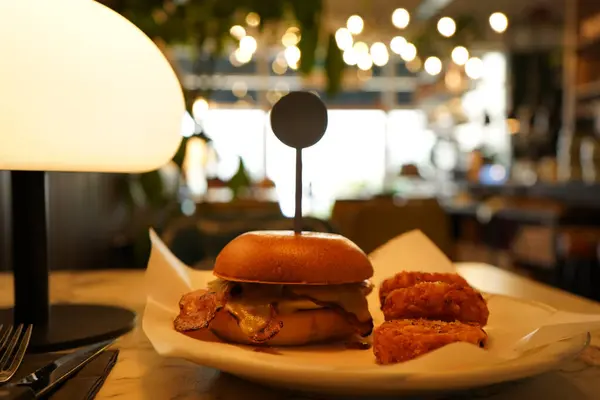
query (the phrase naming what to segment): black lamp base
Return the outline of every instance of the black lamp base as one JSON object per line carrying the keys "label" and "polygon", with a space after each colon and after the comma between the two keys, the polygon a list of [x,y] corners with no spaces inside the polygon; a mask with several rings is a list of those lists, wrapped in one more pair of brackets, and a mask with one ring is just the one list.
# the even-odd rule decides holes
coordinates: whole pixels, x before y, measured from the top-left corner
{"label": "black lamp base", "polygon": [[[116,338],[130,331],[134,328],[136,320],[136,314],[129,310],[118,307],[100,305],[78,304],[55,304],[50,306],[49,321],[48,326],[35,326],[32,335],[28,352],[33,353],[38,353],[64,350],[95,343],[101,341]],[[14,324],[13,309],[0,310],[0,324]]]}

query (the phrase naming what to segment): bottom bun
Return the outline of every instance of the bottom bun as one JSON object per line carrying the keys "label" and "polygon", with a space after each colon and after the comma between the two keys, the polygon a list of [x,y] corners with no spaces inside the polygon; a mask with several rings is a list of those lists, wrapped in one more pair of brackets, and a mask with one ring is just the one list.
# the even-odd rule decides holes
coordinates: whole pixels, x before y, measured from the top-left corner
{"label": "bottom bun", "polygon": [[217,336],[223,340],[229,342],[252,345],[287,346],[297,346],[345,339],[350,337],[355,333],[355,329],[341,316],[332,310],[324,309],[300,311],[277,316],[283,322],[283,326],[277,335],[265,342],[261,343],[252,342],[249,337],[240,330],[236,320],[230,313],[223,309],[219,311],[210,325],[210,330]]}

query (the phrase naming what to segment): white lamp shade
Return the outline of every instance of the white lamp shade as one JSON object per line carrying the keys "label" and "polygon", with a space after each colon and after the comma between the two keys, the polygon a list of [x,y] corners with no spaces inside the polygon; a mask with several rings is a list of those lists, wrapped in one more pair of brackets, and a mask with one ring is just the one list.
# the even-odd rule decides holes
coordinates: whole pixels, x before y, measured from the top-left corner
{"label": "white lamp shade", "polygon": [[141,172],[153,170],[169,162],[181,143],[181,124],[185,109],[183,95],[177,76],[159,48],[139,29],[119,14],[92,0],[0,0],[0,169],[56,171]]}

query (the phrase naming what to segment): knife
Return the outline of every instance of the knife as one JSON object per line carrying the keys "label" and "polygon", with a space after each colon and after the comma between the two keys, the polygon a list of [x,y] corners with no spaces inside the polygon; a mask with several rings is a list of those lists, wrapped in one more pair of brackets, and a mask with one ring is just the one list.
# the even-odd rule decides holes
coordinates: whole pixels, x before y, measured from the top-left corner
{"label": "knife", "polygon": [[115,341],[109,340],[88,346],[59,358],[20,380],[0,387],[0,400],[31,400],[39,398],[46,395],[69,378],[101,353]]}

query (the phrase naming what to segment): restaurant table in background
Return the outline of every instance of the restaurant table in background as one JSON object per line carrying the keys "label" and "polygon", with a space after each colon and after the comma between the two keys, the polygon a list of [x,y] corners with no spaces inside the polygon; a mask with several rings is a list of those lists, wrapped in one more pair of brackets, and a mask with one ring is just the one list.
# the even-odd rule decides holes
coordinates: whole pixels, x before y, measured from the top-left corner
{"label": "restaurant table in background", "polygon": [[[120,349],[118,361],[96,399],[158,400],[169,399],[219,399],[228,400],[247,399],[251,400],[292,399],[322,399],[326,396],[311,396],[289,393],[257,385],[184,360],[163,358],[157,355],[141,329],[141,315],[145,306],[144,277],[142,271],[57,272],[51,275],[51,299],[55,302],[85,302],[125,306],[138,312],[140,316],[136,328],[117,342],[115,346]],[[576,359],[563,366],[559,371],[548,373],[532,379],[484,388],[465,393],[435,397],[441,399],[458,399],[471,398],[497,400],[512,399],[578,400],[597,399],[600,389],[600,331],[593,335],[591,346]],[[568,311],[586,313],[600,313],[600,303],[595,303],[484,264],[466,263],[459,265],[459,271],[469,282],[480,290],[539,301]],[[9,305],[12,300],[11,274],[0,274],[0,306]]]}

